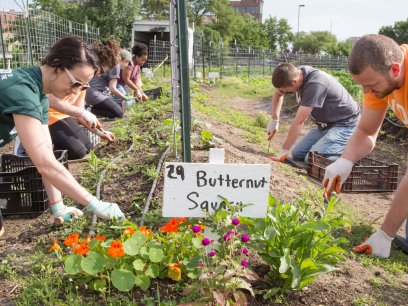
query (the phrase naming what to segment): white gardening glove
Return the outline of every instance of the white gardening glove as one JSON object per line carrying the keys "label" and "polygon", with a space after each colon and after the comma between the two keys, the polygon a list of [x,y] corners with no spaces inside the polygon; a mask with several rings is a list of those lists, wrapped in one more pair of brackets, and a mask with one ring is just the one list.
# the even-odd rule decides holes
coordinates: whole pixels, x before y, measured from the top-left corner
{"label": "white gardening glove", "polygon": [[268,139],[268,140],[272,139],[275,135],[279,127],[279,120],[275,120],[274,119],[270,120],[267,127]]}
{"label": "white gardening glove", "polygon": [[388,258],[390,255],[391,244],[394,238],[390,237],[380,228],[365,241],[364,241],[359,245],[354,247],[352,250],[357,253],[372,254],[376,256],[384,258]]}
{"label": "white gardening glove", "polygon": [[87,122],[91,127],[92,128],[96,128],[100,126],[100,124],[96,116],[90,112],[86,110],[85,109],[81,115],[81,117],[87,121]]}
{"label": "white gardening glove", "polygon": [[325,175],[322,182],[325,189],[326,189],[325,194],[329,198],[331,194],[334,190],[338,195],[342,185],[346,180],[350,174],[354,165],[353,162],[343,158],[339,158],[334,162],[325,168]]}
{"label": "white gardening glove", "polygon": [[75,207],[69,206],[67,206],[63,204],[63,200],[61,200],[56,203],[51,205],[50,204],[51,211],[54,217],[67,217],[67,215],[71,215],[71,218],[75,219],[82,216],[83,212],[79,209]]}
{"label": "white gardening glove", "polygon": [[278,154],[277,156],[271,156],[270,159],[271,159],[278,162],[282,162],[287,158],[289,151],[287,150],[282,149]]}
{"label": "white gardening glove", "polygon": [[92,212],[99,218],[106,220],[109,219],[116,218],[121,221],[126,220],[125,216],[116,203],[114,203],[104,202],[99,200],[95,197],[94,196],[88,205],[85,210]]}

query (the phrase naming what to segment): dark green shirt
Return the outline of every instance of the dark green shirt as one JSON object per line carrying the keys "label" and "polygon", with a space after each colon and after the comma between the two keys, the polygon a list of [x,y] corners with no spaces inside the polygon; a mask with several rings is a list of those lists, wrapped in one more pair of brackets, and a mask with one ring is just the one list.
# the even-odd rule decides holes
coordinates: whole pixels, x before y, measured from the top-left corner
{"label": "dark green shirt", "polygon": [[0,69],[0,147],[5,145],[10,142],[15,138],[16,134],[15,126],[12,114],[18,114],[27,115],[36,118],[43,124],[48,124],[48,113],[49,105],[47,96],[42,93],[43,86],[41,69],[38,67],[22,68],[6,71]]}

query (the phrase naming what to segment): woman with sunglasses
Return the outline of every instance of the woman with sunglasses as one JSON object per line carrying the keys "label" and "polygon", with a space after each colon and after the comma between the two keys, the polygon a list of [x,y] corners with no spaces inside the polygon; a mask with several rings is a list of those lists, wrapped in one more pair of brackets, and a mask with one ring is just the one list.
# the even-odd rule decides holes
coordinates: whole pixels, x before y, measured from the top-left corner
{"label": "woman with sunglasses", "polygon": [[90,80],[100,68],[100,62],[104,63],[106,59],[101,52],[102,47],[100,44],[88,45],[76,37],[65,37],[54,44],[43,61],[41,67],[22,68],[4,71],[0,75],[0,146],[4,146],[13,140],[17,133],[27,153],[42,176],[50,204],[52,213],[55,217],[78,216],[82,216],[82,211],[74,207],[65,206],[63,202],[61,192],[86,207],[85,210],[92,212],[102,219],[110,219],[114,217],[124,220],[124,215],[117,204],[100,201],[81,186],[64,166],[57,161],[53,153],[52,143],[48,127],[48,110],[49,106],[46,94],[53,94],[56,98],[61,99],[71,94],[75,94],[82,90],[86,89]]}

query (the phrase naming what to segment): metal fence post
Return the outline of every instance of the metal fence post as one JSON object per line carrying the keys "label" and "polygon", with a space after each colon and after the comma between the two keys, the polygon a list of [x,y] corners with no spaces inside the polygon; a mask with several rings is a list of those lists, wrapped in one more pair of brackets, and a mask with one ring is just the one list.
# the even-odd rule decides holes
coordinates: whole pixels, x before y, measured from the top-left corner
{"label": "metal fence post", "polygon": [[202,31],[201,40],[201,47],[202,51],[201,49],[202,59],[202,71],[203,75],[202,77],[204,81],[205,79],[205,60],[204,55],[205,57],[204,52],[204,34]]}
{"label": "metal fence post", "polygon": [[249,47],[248,56],[248,78],[250,78],[250,74],[251,62],[251,47]]}
{"label": "metal fence post", "polygon": [[27,48],[28,56],[30,60],[30,65],[33,66],[33,58],[31,40],[31,35],[30,20],[29,9],[27,6],[26,15],[26,21],[27,39]]}
{"label": "metal fence post", "polygon": [[2,48],[3,64],[3,68],[6,69],[6,60],[5,45],[3,37],[3,30],[2,17],[0,14],[0,40]]}

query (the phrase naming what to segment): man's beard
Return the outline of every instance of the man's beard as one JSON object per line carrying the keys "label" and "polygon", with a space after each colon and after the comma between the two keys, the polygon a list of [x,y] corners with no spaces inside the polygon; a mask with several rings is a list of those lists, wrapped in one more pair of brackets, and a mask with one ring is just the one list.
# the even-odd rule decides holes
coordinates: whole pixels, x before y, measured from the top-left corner
{"label": "man's beard", "polygon": [[392,79],[388,77],[387,78],[387,83],[388,87],[386,89],[381,92],[374,92],[374,95],[378,98],[384,98],[390,94],[395,90],[399,88],[397,81]]}

